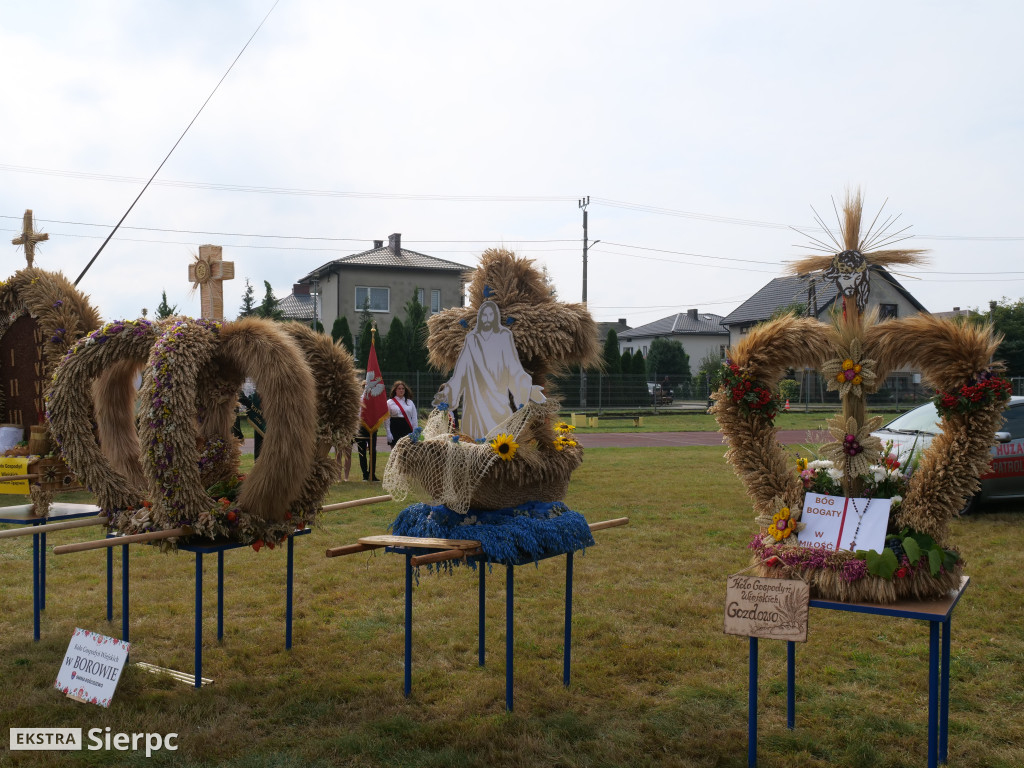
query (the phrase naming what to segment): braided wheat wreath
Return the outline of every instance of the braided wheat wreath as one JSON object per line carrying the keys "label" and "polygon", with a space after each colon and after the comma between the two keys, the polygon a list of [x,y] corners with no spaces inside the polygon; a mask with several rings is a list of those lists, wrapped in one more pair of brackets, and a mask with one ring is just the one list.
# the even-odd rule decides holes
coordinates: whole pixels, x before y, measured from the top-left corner
{"label": "braided wheat wreath", "polygon": [[[68,463],[95,493],[112,529],[126,534],[190,526],[196,537],[272,543],[316,521],[324,493],[337,476],[337,464],[327,458],[331,443],[347,444],[357,429],[360,390],[352,359],[340,346],[306,328],[251,318],[227,324],[177,317],[154,323],[143,320],[109,323],[72,346],[58,367],[46,402],[52,431]],[[269,427],[260,458],[244,482],[238,483],[239,444],[230,434],[238,390],[246,376],[252,377],[261,394]],[[131,382],[140,369],[144,371],[137,416]],[[208,491],[230,487],[238,491],[234,498],[216,497]]]}
{"label": "braided wheat wreath", "polygon": [[[838,215],[839,238],[817,217],[828,242],[815,237],[811,248],[825,254],[804,257],[790,266],[797,275],[823,270],[823,277],[835,280],[843,302],[830,323],[787,315],[756,327],[732,351],[713,408],[730,448],[726,455],[745,484],[763,529],[750,545],[761,575],[786,576],[795,573],[808,580],[816,596],[840,600],[890,602],[905,598],[925,599],[941,596],[960,584],[964,563],[950,543],[950,520],[978,488],[1009,391],[1008,382],[996,376],[991,361],[999,342],[989,327],[941,320],[928,315],[878,322],[876,313],[865,314],[871,270],[922,263],[924,251],[889,247],[906,238],[886,230],[892,216],[876,228],[881,212],[862,236],[863,197],[850,191]],[[827,388],[839,390],[843,413],[829,424],[836,442],[823,445],[822,451],[838,457],[844,495],[855,498],[863,493],[865,472],[884,458],[880,441],[869,434],[882,420],[866,418],[866,395],[876,390],[888,373],[905,365],[915,366],[937,391],[943,428],[922,456],[899,505],[893,507],[888,530],[902,540],[905,560],[901,568],[892,549],[859,556],[849,551],[818,553],[798,545],[790,530],[799,530],[804,486],[775,435],[773,394],[785,369],[809,366],[825,374]]]}
{"label": "braided wheat wreath", "polygon": [[[950,413],[943,418],[942,430],[924,453],[901,505],[894,513],[889,529],[909,528],[932,536],[942,547],[951,547],[949,522],[979,486],[978,477],[987,469],[995,432],[1002,420],[1002,400],[977,410]],[[927,314],[869,324],[861,342],[861,358],[874,361],[875,376],[881,382],[890,371],[909,364],[920,368],[923,381],[940,391],[953,392],[986,374],[998,343],[990,328],[944,321]],[[793,463],[777,438],[772,418],[737,404],[727,386],[715,393],[713,410],[730,447],[726,456],[744,483],[759,519],[771,519],[781,506],[802,509],[804,489]],[[813,319],[787,316],[754,328],[730,353],[730,360],[748,379],[774,390],[786,368],[820,367],[845,348],[842,321],[832,326]],[[859,572],[853,580],[846,564],[856,558],[852,552],[832,553],[823,567],[797,569],[810,582],[815,595],[831,600],[890,602],[905,598],[926,599],[943,595],[961,582],[963,559],[934,577],[928,568],[914,569],[908,578],[886,579]],[[761,553],[754,556],[760,574],[781,577],[793,574],[793,565],[767,565]]]}

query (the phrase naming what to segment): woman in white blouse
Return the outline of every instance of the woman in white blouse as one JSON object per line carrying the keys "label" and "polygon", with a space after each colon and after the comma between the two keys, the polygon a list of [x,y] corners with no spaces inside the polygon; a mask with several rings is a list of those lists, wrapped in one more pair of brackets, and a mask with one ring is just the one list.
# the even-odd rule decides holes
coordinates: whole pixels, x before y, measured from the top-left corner
{"label": "woman in white blouse", "polygon": [[393,446],[401,438],[411,433],[418,424],[417,412],[413,399],[413,393],[400,379],[393,384],[387,404],[389,411],[389,418],[386,422],[387,442],[389,446]]}

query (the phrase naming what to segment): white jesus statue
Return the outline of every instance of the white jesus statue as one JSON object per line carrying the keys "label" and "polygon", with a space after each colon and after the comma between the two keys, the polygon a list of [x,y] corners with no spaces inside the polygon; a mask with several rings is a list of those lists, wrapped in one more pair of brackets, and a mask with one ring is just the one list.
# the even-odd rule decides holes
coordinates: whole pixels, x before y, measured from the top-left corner
{"label": "white jesus statue", "polygon": [[451,377],[439,390],[433,401],[434,406],[446,401],[453,411],[463,401],[461,432],[475,439],[484,438],[498,425],[507,420],[517,408],[521,407],[528,401],[543,403],[546,399],[541,386],[533,384],[530,374],[523,369],[516,350],[512,332],[501,325],[498,305],[494,301],[485,300],[478,310],[476,327],[468,333]]}

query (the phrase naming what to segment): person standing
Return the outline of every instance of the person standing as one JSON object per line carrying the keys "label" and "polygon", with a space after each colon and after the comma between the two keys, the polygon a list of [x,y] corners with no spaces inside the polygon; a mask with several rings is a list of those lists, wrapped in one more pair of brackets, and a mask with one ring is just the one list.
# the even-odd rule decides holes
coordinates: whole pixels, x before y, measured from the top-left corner
{"label": "person standing", "polygon": [[389,411],[389,418],[386,423],[387,441],[388,446],[394,446],[397,441],[412,432],[418,424],[418,418],[412,391],[400,380],[393,384],[387,404]]}

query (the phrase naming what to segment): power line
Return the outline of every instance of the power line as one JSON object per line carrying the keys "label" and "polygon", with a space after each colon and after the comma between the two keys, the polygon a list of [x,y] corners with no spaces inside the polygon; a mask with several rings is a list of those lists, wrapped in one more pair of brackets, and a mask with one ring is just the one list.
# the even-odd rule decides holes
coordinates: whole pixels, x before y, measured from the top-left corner
{"label": "power line", "polygon": [[[175,180],[155,180],[151,183],[157,186],[265,194],[381,200],[403,200],[445,202],[511,202],[544,203],[577,201],[578,197],[563,195],[473,195],[360,192],[229,184]],[[620,209],[740,226],[773,229],[794,229],[808,231],[822,231],[815,227],[711,214],[592,196],[593,203]],[[114,175],[0,164],[0,170],[68,178],[138,184],[145,179]],[[1024,236],[915,234],[917,240],[996,242],[1024,242]]]}
{"label": "power line", "polygon": [[82,271],[74,283],[76,287],[123,222],[156,177],[159,172],[200,115],[249,45],[252,41],[280,0],[275,0],[274,4],[235,58],[190,122],[132,203]]}

